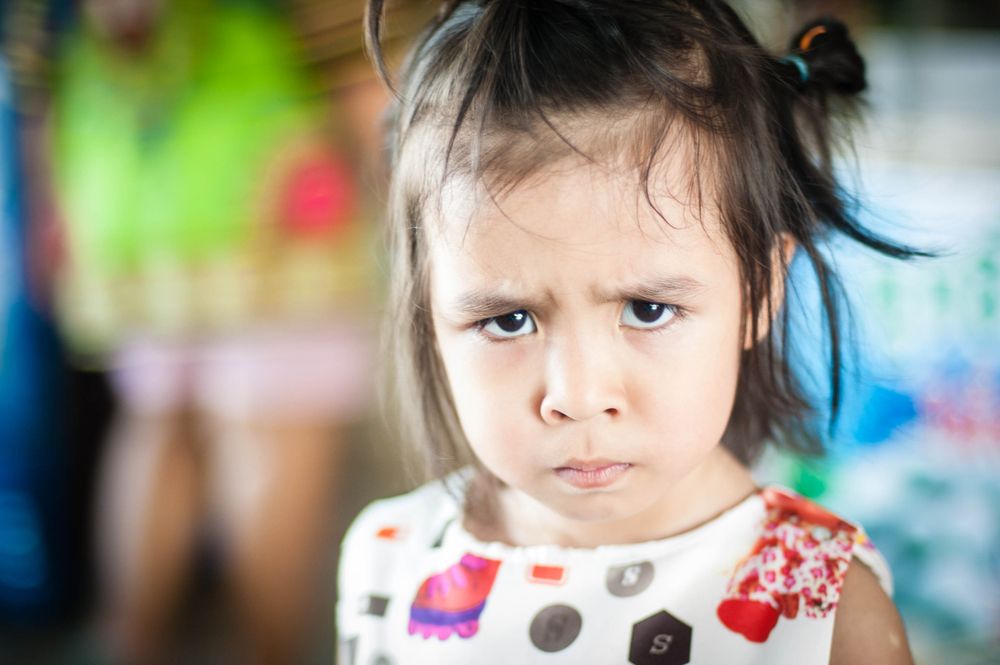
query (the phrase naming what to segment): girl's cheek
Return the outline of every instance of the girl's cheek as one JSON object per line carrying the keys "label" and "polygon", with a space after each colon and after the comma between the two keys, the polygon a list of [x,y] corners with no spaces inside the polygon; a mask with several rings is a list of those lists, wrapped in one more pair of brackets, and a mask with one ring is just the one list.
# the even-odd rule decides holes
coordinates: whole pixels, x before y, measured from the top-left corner
{"label": "girl's cheek", "polygon": [[494,380],[507,378],[515,380],[526,372],[533,356],[530,342],[516,340],[499,342],[491,341],[481,338],[473,337],[462,342],[462,361],[473,371],[489,377]]}
{"label": "girl's cheek", "polygon": [[641,331],[629,331],[624,338],[631,357],[639,367],[641,371],[646,370],[659,373],[660,377],[669,377],[674,369],[687,363],[693,354],[700,354],[706,345],[707,337],[712,334],[694,321],[678,321],[678,325],[661,330]]}
{"label": "girl's cheek", "polygon": [[532,361],[532,353],[524,344],[517,342],[504,342],[496,343],[463,336],[455,340],[442,339],[441,352],[454,396],[457,401],[473,401],[489,404],[507,404],[527,395],[533,390],[532,378],[537,372],[537,366]]}
{"label": "girl's cheek", "polygon": [[682,344],[683,340],[676,330],[664,330],[662,331],[629,331],[625,333],[625,342],[628,348],[636,355],[647,361],[657,362],[668,359],[672,355],[676,354],[678,346]]}

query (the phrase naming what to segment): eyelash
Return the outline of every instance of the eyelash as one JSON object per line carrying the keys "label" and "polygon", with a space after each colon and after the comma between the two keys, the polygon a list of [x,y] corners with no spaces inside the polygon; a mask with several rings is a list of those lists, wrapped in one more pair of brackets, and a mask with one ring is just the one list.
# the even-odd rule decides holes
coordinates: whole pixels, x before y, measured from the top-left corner
{"label": "eyelash", "polygon": [[[651,328],[645,328],[629,327],[633,330],[644,333],[662,333],[673,327],[675,322],[683,319],[687,313],[685,309],[677,305],[636,299],[625,301],[625,306],[634,302],[644,302],[653,303],[664,306],[671,314],[670,320],[662,325]],[[528,335],[501,337],[485,332],[485,327],[495,320],[522,310],[512,310],[512,311],[476,321],[471,325],[475,332],[490,342],[497,343],[511,342]],[[529,313],[532,318],[533,325],[537,325],[534,321],[534,317]]]}

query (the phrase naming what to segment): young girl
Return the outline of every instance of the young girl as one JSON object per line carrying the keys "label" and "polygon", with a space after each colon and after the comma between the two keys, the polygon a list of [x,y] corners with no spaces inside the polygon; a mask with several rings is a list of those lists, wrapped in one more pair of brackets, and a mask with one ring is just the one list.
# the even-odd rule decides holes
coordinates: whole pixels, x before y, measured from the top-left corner
{"label": "young girl", "polygon": [[[393,330],[401,401],[410,436],[422,446],[436,481],[402,497],[376,502],[358,517],[343,543],[338,614],[343,663],[699,663],[911,663],[903,627],[891,600],[890,572],[860,528],[782,489],[756,487],[748,469],[767,441],[798,450],[816,451],[806,426],[811,407],[790,369],[785,279],[793,254],[805,254],[818,276],[829,326],[834,409],[839,399],[836,281],[816,245],[836,231],[888,255],[915,253],[873,236],[851,218],[831,170],[830,108],[865,89],[864,66],[842,24],[827,19],[804,27],[781,59],[766,52],[724,2],[586,0],[446,2],[410,56],[393,115],[391,217],[396,275]],[[383,76],[381,0],[369,3],[369,37]]]}

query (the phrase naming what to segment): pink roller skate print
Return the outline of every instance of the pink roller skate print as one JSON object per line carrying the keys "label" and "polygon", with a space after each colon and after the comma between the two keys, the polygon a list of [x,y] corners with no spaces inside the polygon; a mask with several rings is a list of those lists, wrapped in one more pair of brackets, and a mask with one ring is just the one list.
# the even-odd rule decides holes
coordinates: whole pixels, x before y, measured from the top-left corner
{"label": "pink roller skate print", "polygon": [[411,606],[408,632],[412,635],[419,633],[425,640],[433,636],[443,641],[455,634],[462,638],[470,638],[478,632],[480,616],[492,587],[501,562],[466,553],[457,564],[449,567],[444,572],[431,575],[422,583]]}
{"label": "pink roller skate print", "polygon": [[748,556],[741,561],[728,585],[726,597],[717,608],[717,616],[727,628],[742,635],[751,642],[764,643],[780,618],[795,619],[801,610],[807,618],[823,618],[835,609],[850,560],[852,549],[857,542],[857,528],[801,497],[773,489],[765,489],[763,495],[768,511],[763,533]]}

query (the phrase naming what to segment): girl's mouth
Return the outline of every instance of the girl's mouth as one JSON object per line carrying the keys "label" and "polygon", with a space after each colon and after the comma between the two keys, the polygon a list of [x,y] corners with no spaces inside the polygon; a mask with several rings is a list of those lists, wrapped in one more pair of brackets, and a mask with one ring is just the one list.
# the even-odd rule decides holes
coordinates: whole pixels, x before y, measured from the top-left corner
{"label": "girl's mouth", "polygon": [[616,462],[603,460],[587,461],[570,460],[566,465],[554,469],[556,475],[562,480],[575,487],[582,489],[591,489],[607,487],[612,484],[633,466],[628,463]]}

